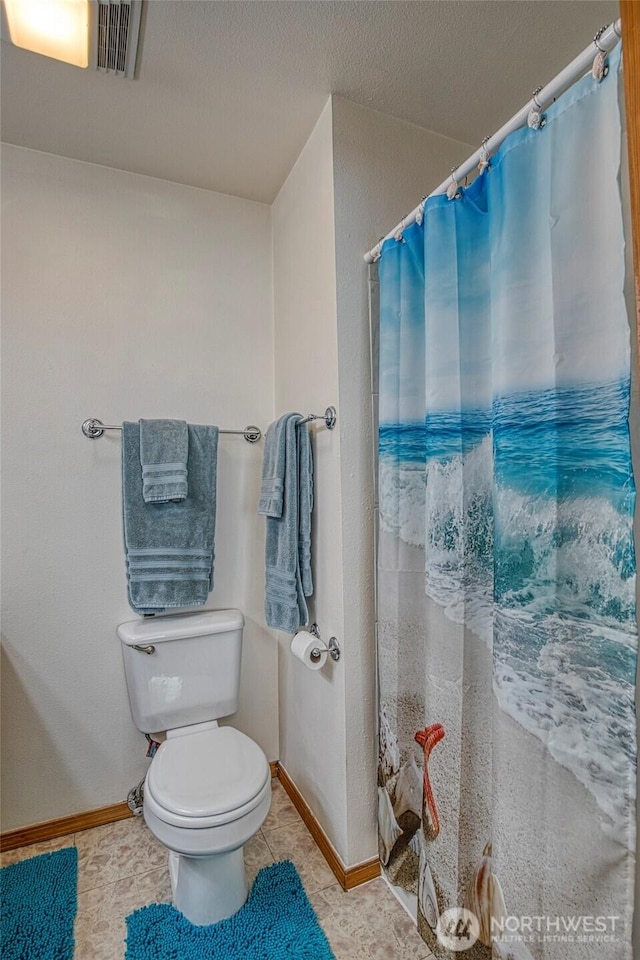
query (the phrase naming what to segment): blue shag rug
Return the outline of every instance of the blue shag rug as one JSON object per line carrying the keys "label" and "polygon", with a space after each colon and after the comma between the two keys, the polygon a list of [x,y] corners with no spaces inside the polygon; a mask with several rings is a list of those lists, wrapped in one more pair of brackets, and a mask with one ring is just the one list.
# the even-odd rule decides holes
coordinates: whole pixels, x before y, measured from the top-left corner
{"label": "blue shag rug", "polygon": [[336,960],[292,863],[285,861],[263,868],[258,874],[246,904],[234,916],[210,926],[194,926],[174,906],[156,904],[139,909],[127,918],[127,946],[125,960]]}
{"label": "blue shag rug", "polygon": [[0,955],[3,960],[72,960],[74,949],[73,926],[77,908],[77,848],[71,847],[31,858],[0,869],[0,895],[2,906],[2,916],[0,926]]}

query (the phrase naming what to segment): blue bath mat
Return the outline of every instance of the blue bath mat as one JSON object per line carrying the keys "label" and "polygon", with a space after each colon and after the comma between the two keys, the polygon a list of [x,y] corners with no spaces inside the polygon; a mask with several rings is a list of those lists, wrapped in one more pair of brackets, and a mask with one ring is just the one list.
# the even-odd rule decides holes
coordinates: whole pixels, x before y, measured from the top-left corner
{"label": "blue bath mat", "polygon": [[71,960],[74,952],[73,926],[77,907],[77,848],[70,847],[12,864],[0,869],[0,894],[2,905],[2,919],[0,925],[0,955],[3,960]]}
{"label": "blue bath mat", "polygon": [[263,868],[258,874],[247,902],[236,915],[211,926],[194,926],[172,905],[153,905],[139,909],[127,918],[127,947],[125,960],[336,960],[309,902],[292,862],[285,861]]}

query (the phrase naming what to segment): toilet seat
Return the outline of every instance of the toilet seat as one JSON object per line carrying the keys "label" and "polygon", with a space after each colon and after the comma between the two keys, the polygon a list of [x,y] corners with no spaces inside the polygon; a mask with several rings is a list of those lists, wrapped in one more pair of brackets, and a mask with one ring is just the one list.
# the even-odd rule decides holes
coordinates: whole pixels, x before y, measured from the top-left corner
{"label": "toilet seat", "polygon": [[233,727],[227,726],[201,730],[166,740],[159,748],[151,764],[145,783],[145,803],[155,815],[166,823],[179,827],[204,828],[230,823],[246,815],[261,803],[270,784],[270,768],[263,751],[254,741]]}

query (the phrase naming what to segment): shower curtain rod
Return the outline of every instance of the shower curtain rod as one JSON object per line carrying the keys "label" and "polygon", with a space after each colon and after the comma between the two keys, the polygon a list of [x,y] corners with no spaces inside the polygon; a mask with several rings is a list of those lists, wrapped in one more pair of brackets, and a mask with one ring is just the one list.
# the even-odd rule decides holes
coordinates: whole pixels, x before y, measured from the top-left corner
{"label": "shower curtain rod", "polygon": [[590,70],[597,52],[594,45],[603,52],[609,53],[621,38],[621,22],[620,18],[607,27],[591,44],[543,88],[536,92],[528,103],[509,120],[464,162],[453,169],[452,174],[442,183],[393,229],[376,244],[363,258],[368,264],[378,260],[384,242],[400,235],[405,228],[415,223],[422,213],[426,200],[434,196],[445,193],[455,178],[458,183],[475,170],[481,159],[489,157],[494,154],[508,135],[524,125],[531,110],[540,106],[549,106],[558,96]]}

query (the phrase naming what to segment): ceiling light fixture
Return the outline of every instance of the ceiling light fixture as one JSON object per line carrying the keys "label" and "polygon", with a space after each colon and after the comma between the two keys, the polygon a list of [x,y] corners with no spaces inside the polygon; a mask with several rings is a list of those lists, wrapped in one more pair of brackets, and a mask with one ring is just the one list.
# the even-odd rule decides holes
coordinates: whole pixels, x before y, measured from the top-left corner
{"label": "ceiling light fixture", "polygon": [[4,0],[7,23],[11,40],[13,44],[24,49],[83,68],[87,68],[89,61],[89,0]]}

